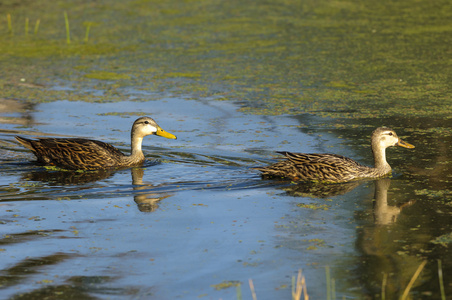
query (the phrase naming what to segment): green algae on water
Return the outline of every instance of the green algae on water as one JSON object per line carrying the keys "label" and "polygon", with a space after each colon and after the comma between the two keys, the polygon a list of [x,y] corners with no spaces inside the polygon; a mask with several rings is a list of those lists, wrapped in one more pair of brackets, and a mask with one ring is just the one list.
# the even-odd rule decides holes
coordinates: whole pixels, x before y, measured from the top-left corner
{"label": "green algae on water", "polygon": [[[356,119],[391,117],[439,117],[450,118],[452,107],[449,79],[450,60],[443,59],[449,48],[448,38],[452,28],[446,21],[452,17],[451,2],[443,0],[437,1],[434,6],[421,2],[414,6],[406,0],[388,5],[387,0],[375,5],[372,10],[356,0],[345,3],[309,0],[301,2],[295,0],[258,3],[230,1],[219,3],[211,0],[195,1],[136,1],[130,2],[110,1],[108,9],[100,4],[71,6],[62,1],[55,1],[46,10],[36,3],[25,6],[5,5],[9,17],[3,21],[10,34],[0,36],[0,59],[6,64],[4,70],[13,69],[12,57],[15,63],[23,64],[23,72],[42,74],[40,78],[53,82],[63,79],[71,83],[74,90],[86,91],[86,79],[112,80],[127,79],[127,84],[135,88],[199,98],[211,97],[244,102],[242,111],[247,113],[279,115],[309,113],[325,117]],[[24,27],[25,19],[40,20],[39,35],[25,35],[23,30],[14,30],[13,25]],[[56,91],[40,91],[38,98],[57,99]],[[35,63],[30,64],[22,58],[44,61],[52,68],[41,68]],[[62,25],[71,16],[69,34]],[[91,101],[91,95],[84,93],[78,100]],[[21,98],[28,97],[19,90],[10,90]],[[72,92],[62,97],[68,99],[76,97]],[[105,87],[96,85],[88,87],[97,90]],[[78,66],[89,66],[83,72]],[[95,22],[95,33],[90,30]]]}
{"label": "green algae on water", "polygon": [[130,79],[130,76],[127,74],[121,74],[113,72],[103,71],[94,71],[84,75],[84,77],[91,79],[106,80],[115,80],[126,79]]}
{"label": "green algae on water", "polygon": [[224,281],[218,284],[210,285],[217,290],[227,289],[227,288],[240,286],[241,284],[241,282],[239,281]]}

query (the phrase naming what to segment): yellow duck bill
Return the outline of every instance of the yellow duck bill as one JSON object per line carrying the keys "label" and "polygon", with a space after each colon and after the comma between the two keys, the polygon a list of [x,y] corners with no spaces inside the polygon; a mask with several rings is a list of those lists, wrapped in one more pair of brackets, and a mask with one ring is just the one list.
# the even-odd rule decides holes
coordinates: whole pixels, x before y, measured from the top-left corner
{"label": "yellow duck bill", "polygon": [[399,140],[396,145],[399,146],[406,148],[413,149],[411,148],[415,148],[415,146],[400,139]]}
{"label": "yellow duck bill", "polygon": [[178,138],[174,135],[168,132],[163,130],[162,128],[158,127],[156,134],[156,135],[170,139],[176,139]]}

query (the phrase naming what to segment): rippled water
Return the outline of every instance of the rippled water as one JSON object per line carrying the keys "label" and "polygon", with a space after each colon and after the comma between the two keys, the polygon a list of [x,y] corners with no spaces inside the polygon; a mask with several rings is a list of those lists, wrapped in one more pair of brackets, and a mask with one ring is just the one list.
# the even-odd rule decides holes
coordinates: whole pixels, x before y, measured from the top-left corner
{"label": "rippled water", "polygon": [[[360,156],[347,146],[347,141],[328,134],[306,134],[300,130],[297,118],[249,116],[238,113],[237,106],[229,102],[201,101],[167,98],[163,101],[94,104],[62,101],[38,105],[27,113],[25,126],[5,123],[1,132],[2,152],[0,195],[2,210],[2,294],[7,298],[24,293],[29,297],[56,295],[117,299],[127,297],[167,299],[180,298],[237,299],[236,288],[221,288],[223,283],[242,283],[242,293],[246,299],[251,298],[247,280],[252,277],[259,299],[290,299],[292,278],[301,267],[307,280],[308,292],[313,299],[325,298],[327,293],[325,267],[330,268],[337,297],[360,298],[379,294],[385,273],[387,295],[398,294],[406,285],[421,261],[424,246],[449,229],[449,223],[439,223],[450,218],[447,206],[435,208],[441,212],[428,212],[427,197],[415,195],[409,178],[415,175],[404,166],[403,158],[391,159],[392,154],[414,155],[406,149],[388,149],[389,159],[396,169],[395,178],[339,185],[320,186],[263,180],[250,167],[271,162],[273,150],[288,150],[344,153],[353,157]],[[15,134],[31,136],[74,136],[94,138],[110,142],[127,152],[129,143],[129,128],[136,116],[128,115],[132,111],[152,116],[164,129],[177,135],[177,141],[152,136],[144,139],[144,149],[149,162],[143,167],[109,173],[78,173],[47,170],[33,163],[33,155],[12,141]],[[419,279],[418,291],[438,294],[434,260]],[[443,246],[430,244],[437,257],[447,261]],[[8,113],[19,121],[25,117],[20,113]],[[434,216],[439,227],[433,227],[429,219]],[[370,160],[368,147],[364,155]]]}

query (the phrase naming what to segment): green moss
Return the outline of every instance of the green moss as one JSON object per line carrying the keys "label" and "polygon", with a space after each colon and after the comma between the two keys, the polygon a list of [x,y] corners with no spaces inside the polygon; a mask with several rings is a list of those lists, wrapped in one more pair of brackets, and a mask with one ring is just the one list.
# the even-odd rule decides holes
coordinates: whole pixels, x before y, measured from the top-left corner
{"label": "green moss", "polygon": [[198,78],[202,76],[198,73],[191,73],[173,72],[169,72],[158,76],[154,76],[154,78],[162,79],[169,78]]}
{"label": "green moss", "polygon": [[439,190],[421,189],[423,190],[415,190],[415,194],[418,195],[426,196],[430,198],[436,199],[440,199],[442,201],[449,203],[452,198],[452,191],[447,189]]}
{"label": "green moss", "polygon": [[435,244],[439,244],[443,246],[448,247],[452,242],[452,233],[448,233],[438,237],[432,241],[431,242]]}
{"label": "green moss", "polygon": [[311,203],[311,204],[298,203],[297,205],[298,207],[310,209],[315,210],[328,210],[330,207],[330,205],[322,204]]}
{"label": "green moss", "polygon": [[218,284],[212,285],[210,286],[213,287],[217,290],[227,289],[227,288],[240,286],[240,281],[224,281]]}
{"label": "green moss", "polygon": [[129,75],[125,74],[121,74],[112,72],[104,71],[94,71],[90,73],[84,75],[84,77],[91,79],[106,80],[112,80],[129,79],[130,77]]}
{"label": "green moss", "polygon": [[[288,114],[311,113],[326,117],[357,118],[416,117],[421,116],[437,118],[452,116],[449,70],[452,61],[443,55],[449,51],[449,35],[452,26],[447,21],[452,17],[450,1],[437,1],[434,6],[421,2],[414,5],[407,0],[387,5],[387,1],[375,4],[371,9],[360,1],[354,0],[346,2],[281,0],[256,4],[250,1],[171,1],[111,1],[108,6],[83,4],[73,5],[60,1],[45,4],[34,2],[22,6],[4,5],[3,10],[11,15],[11,30],[14,34],[8,34],[8,24],[3,20],[4,33],[0,35],[0,58],[2,62],[2,78],[13,79],[27,73],[27,81],[52,85],[61,80],[72,83],[72,88],[80,93],[45,90],[26,91],[16,85],[7,85],[3,96],[40,101],[63,99],[82,101],[121,101],[129,96],[119,89],[109,94],[109,87],[98,85],[87,89],[102,90],[104,97],[86,91],[88,79],[111,80],[128,80],[120,85],[148,91],[166,91],[172,94],[196,97],[211,97],[244,101],[243,112],[261,114]],[[24,34],[25,17],[32,24],[41,19],[38,34]],[[63,11],[67,11],[70,21],[71,44],[67,45]],[[89,38],[87,43],[87,24],[91,24]]]}

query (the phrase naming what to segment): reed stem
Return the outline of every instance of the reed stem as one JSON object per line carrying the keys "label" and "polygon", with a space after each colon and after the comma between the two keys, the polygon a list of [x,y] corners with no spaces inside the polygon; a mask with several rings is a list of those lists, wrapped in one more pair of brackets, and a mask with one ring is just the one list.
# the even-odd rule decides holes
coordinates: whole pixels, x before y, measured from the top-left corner
{"label": "reed stem", "polygon": [[9,14],[7,14],[8,31],[8,32],[12,37],[13,35],[13,31],[12,24],[11,15]]}
{"label": "reed stem", "polygon": [[327,266],[325,267],[326,277],[327,293],[327,300],[331,300],[331,284],[330,271],[329,266]]}
{"label": "reed stem", "polygon": [[385,289],[386,291],[387,278],[387,274],[385,273],[383,273],[383,277],[381,291],[381,298],[382,300],[386,300],[385,293],[386,293]]}
{"label": "reed stem", "polygon": [[85,35],[84,42],[87,43],[89,39],[89,35],[90,31],[91,23],[88,23],[86,26],[86,30]]}
{"label": "reed stem", "polygon": [[331,285],[332,294],[331,292],[332,296],[332,300],[336,300],[336,296],[335,285],[335,279],[333,278],[332,277],[331,282],[332,287]]}
{"label": "reed stem", "polygon": [[306,285],[306,281],[301,269],[299,269],[297,278],[295,281],[295,276],[292,277],[292,300],[300,300],[301,298],[302,293],[304,293],[304,300],[309,300],[309,294],[308,296]]}
{"label": "reed stem", "polygon": [[441,300],[446,300],[446,296],[444,286],[443,278],[442,265],[441,260],[438,260],[438,273],[439,281],[441,296]]}
{"label": "reed stem", "polygon": [[242,300],[241,284],[242,283],[239,283],[236,288],[237,300]]}
{"label": "reed stem", "polygon": [[249,279],[249,284],[252,295],[253,300],[257,300],[256,291],[255,293],[254,285],[252,279]]}
{"label": "reed stem", "polygon": [[34,34],[36,35],[39,29],[40,21],[40,20],[39,18],[36,22],[34,29]]}
{"label": "reed stem", "polygon": [[71,43],[70,34],[69,22],[67,13],[65,10],[64,14],[66,30],[66,41],[68,45]]}
{"label": "reed stem", "polygon": [[401,300],[405,300],[408,296],[411,289],[414,283],[423,269],[427,262],[427,259],[420,264],[407,286],[405,290],[400,299]]}
{"label": "reed stem", "polygon": [[25,36],[28,37],[29,27],[29,18],[27,18],[29,17],[25,18]]}

